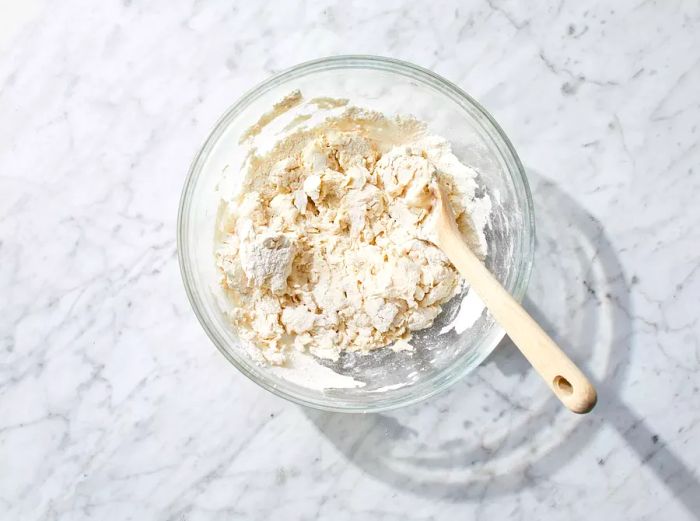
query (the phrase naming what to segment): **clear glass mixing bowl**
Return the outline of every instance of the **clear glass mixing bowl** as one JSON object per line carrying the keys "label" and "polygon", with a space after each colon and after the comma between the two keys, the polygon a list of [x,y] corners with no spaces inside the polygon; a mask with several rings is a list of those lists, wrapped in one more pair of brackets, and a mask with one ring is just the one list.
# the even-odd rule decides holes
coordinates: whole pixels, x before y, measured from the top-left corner
{"label": "clear glass mixing bowl", "polygon": [[447,305],[432,327],[415,335],[415,352],[395,352],[383,348],[367,355],[346,354],[337,362],[319,361],[337,372],[365,383],[364,387],[317,390],[290,382],[248,356],[234,330],[222,312],[212,289],[218,280],[213,256],[215,221],[217,211],[216,186],[225,168],[240,164],[246,151],[238,145],[240,136],[276,102],[295,89],[300,89],[307,100],[316,97],[348,98],[352,105],[378,110],[386,114],[410,114],[427,123],[430,131],[449,140],[457,157],[477,170],[479,187],[493,200],[493,211],[486,232],[489,250],[485,263],[512,295],[521,300],[526,288],[532,266],[534,239],[534,221],[532,200],[524,170],[508,138],[487,111],[458,87],[430,71],[402,61],[370,56],[339,56],[304,63],[277,75],[248,92],[223,115],[193,161],[181,197],[178,220],[178,249],[181,271],[188,296],[199,320],[210,338],[225,357],[245,375],[269,391],[297,403],[321,409],[348,412],[371,412],[394,408],[417,402],[440,392],[477,367],[496,347],[504,333],[487,312],[482,313],[473,325],[461,333],[445,327],[453,320],[466,293],[457,297]]}

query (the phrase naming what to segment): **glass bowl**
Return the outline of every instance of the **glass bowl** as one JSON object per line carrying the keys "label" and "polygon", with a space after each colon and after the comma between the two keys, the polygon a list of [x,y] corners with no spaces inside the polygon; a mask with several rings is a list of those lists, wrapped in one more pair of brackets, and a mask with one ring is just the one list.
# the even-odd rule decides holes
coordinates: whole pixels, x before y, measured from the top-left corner
{"label": "glass bowl", "polygon": [[274,76],[246,94],[226,112],[216,125],[192,163],[181,197],[178,219],[178,252],[181,271],[187,293],[198,319],[217,348],[238,370],[264,388],[296,403],[321,409],[345,412],[373,412],[412,404],[440,392],[474,369],[492,352],[504,334],[487,311],[479,312],[472,326],[461,331],[453,325],[461,303],[475,298],[467,290],[447,304],[432,327],[414,336],[415,352],[396,352],[382,348],[369,354],[343,354],[338,362],[318,361],[337,372],[365,383],[363,387],[318,390],[283,378],[269,366],[255,361],[248,355],[232,326],[224,315],[214,289],[218,280],[214,258],[214,236],[217,207],[216,188],[224,169],[241,164],[246,151],[238,143],[243,133],[277,102],[295,89],[299,89],[306,99],[318,97],[348,98],[351,105],[378,110],[388,115],[399,114],[412,115],[427,123],[430,132],[451,141],[456,157],[477,171],[480,190],[492,197],[493,207],[486,233],[489,250],[484,262],[510,293],[520,300],[525,292],[532,265],[534,240],[534,220],[531,196],[523,167],[506,135],[486,110],[458,87],[430,71],[402,61],[372,56],[338,56],[307,62]]}

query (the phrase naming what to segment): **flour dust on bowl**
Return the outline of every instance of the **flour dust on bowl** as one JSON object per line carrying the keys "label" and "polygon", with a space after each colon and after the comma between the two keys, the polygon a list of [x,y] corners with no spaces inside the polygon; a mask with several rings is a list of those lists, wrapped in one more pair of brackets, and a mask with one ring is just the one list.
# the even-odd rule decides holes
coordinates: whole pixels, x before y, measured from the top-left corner
{"label": "flour dust on bowl", "polygon": [[485,110],[460,89],[431,72],[404,62],[371,56],[343,56],[304,63],[274,77],[247,93],[220,119],[191,166],[180,203],[178,225],[178,251],[184,283],[196,314],[214,344],[234,366],[267,390],[298,403],[322,409],[349,412],[379,411],[418,402],[444,389],[479,365],[497,345],[504,333],[440,251],[425,238],[430,216],[417,204],[431,179],[438,179],[448,192],[463,236],[502,285],[519,300],[524,295],[531,268],[534,236],[532,202],[523,169],[507,137]]}

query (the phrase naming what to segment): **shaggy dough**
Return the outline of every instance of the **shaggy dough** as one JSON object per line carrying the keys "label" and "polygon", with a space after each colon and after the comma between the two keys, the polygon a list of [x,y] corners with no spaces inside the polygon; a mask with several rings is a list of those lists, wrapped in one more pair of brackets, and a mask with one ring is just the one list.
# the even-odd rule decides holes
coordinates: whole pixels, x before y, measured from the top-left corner
{"label": "shaggy dough", "polygon": [[479,252],[485,254],[485,240],[474,228],[465,208],[475,201],[475,173],[457,161],[445,139],[425,135],[423,125],[412,119],[388,119],[377,113],[351,108],[311,130],[297,131],[261,157],[251,154],[248,160],[242,192],[223,200],[218,221],[219,242],[215,257],[231,304],[229,314],[240,335],[254,344],[271,364],[284,364],[291,348],[336,360],[342,351],[368,351],[392,344],[399,350],[410,349],[411,333],[431,326],[441,307],[461,290],[462,279],[442,252],[425,239],[427,210],[415,207],[433,178],[438,178],[446,190],[464,235]]}

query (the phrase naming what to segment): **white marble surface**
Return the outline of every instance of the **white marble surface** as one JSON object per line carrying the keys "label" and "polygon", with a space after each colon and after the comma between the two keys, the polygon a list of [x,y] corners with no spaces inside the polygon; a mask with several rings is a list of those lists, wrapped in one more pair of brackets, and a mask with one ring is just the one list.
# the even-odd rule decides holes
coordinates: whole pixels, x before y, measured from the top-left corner
{"label": "white marble surface", "polygon": [[[700,294],[700,131],[700,4],[690,1],[553,2],[480,1],[427,3],[411,8],[405,2],[260,2],[63,2],[48,4],[34,0],[23,9],[18,2],[0,1],[0,355],[0,520],[160,519],[178,521],[241,519],[421,520],[426,519],[696,519],[700,514],[700,355],[698,313]],[[591,373],[601,392],[595,412],[583,418],[564,412],[511,346],[504,345],[475,373],[443,395],[418,406],[379,415],[347,416],[303,409],[267,393],[229,367],[202,332],[186,299],[176,263],[175,224],[178,197],[190,160],[218,116],[242,92],[274,72],[308,59],[342,53],[383,54],[423,64],[459,84],[488,107],[510,135],[530,173],[538,221],[537,264],[526,305]]]}

